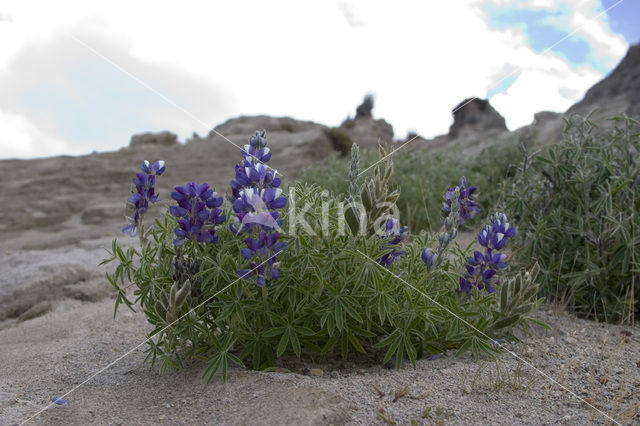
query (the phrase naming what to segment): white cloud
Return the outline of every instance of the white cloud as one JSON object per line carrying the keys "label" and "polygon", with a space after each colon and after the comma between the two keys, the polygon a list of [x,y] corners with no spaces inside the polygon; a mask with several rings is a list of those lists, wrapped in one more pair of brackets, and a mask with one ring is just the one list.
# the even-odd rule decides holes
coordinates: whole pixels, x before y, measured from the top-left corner
{"label": "white cloud", "polygon": [[78,155],[87,153],[86,147],[79,146],[56,136],[43,132],[38,126],[31,122],[25,117],[21,115],[4,112],[0,110],[0,152],[0,158],[23,158],[44,157],[56,155]]}
{"label": "white cloud", "polygon": [[[121,64],[127,68],[133,63],[155,72],[144,80],[177,88],[169,94],[211,125],[241,114],[285,115],[336,125],[355,109],[365,93],[373,91],[377,97],[374,115],[393,123],[397,138],[411,128],[428,137],[446,132],[451,122],[451,109],[467,96],[485,96],[488,86],[507,65],[523,70],[518,79],[506,92],[491,99],[511,129],[531,122],[535,111],[565,109],[582,94],[603,75],[588,69],[574,70],[553,54],[541,55],[526,45],[526,37],[518,30],[499,31],[489,27],[481,7],[486,1],[470,0],[446,2],[376,1],[303,2],[290,0],[275,2],[182,2],[178,8],[177,3],[119,1],[104,3],[62,0],[55,2],[40,2],[39,8],[20,1],[10,2],[8,12],[14,21],[9,24],[0,23],[0,72],[27,46],[42,44],[70,32],[80,39],[101,40],[113,48],[116,60],[132,59]],[[594,16],[598,0],[580,0],[576,2],[491,0],[497,4],[522,4],[553,8],[564,2],[572,7],[571,26],[585,25],[579,34],[591,43],[595,53],[612,66],[625,54],[626,46],[622,38],[611,34],[604,20],[586,23],[586,19]],[[141,117],[154,117],[158,125],[179,132],[182,140],[194,131],[204,134],[208,128],[179,110],[151,107],[139,112]],[[193,86],[181,93],[179,79],[192,81],[210,88],[199,93]],[[11,36],[11,47],[5,50],[4,35]],[[79,66],[86,60],[79,54],[73,57]],[[119,140],[127,142],[130,135],[122,135]],[[28,111],[19,111],[26,118]]]}

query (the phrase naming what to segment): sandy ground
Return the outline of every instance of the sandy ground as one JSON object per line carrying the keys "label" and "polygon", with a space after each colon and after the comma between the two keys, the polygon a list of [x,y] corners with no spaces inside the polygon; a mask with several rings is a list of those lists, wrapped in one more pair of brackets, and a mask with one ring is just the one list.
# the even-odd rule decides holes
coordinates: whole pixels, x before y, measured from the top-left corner
{"label": "sandy ground", "polygon": [[[124,310],[113,320],[113,301],[109,298],[96,303],[65,300],[57,303],[54,311],[34,319],[18,323],[0,331],[0,424],[31,423],[53,425],[88,424],[385,424],[381,413],[390,421],[407,425],[413,420],[423,424],[604,424],[609,416],[622,424],[637,423],[640,406],[640,329],[592,323],[565,315],[542,312],[539,316],[553,326],[553,331],[537,332],[523,343],[508,346],[521,360],[505,352],[497,364],[486,362],[476,363],[467,357],[419,361],[416,371],[408,365],[398,371],[362,362],[338,362],[322,365],[285,362],[291,373],[266,373],[233,368],[225,385],[218,379],[209,385],[201,378],[205,365],[197,362],[185,370],[160,376],[157,370],[144,363],[144,336],[148,328],[143,315]],[[294,372],[303,366],[323,369],[322,377],[307,376]],[[66,406],[50,405],[50,398],[70,392]],[[583,398],[603,411],[603,415],[589,408],[570,393]],[[530,367],[527,362],[555,380],[555,384]],[[404,388],[407,394],[398,398]]]}
{"label": "sandy ground", "polygon": [[[538,315],[554,327],[552,331],[537,330],[522,343],[507,346],[519,359],[504,351],[498,363],[474,362],[469,358],[446,356],[436,360],[420,359],[416,371],[407,365],[397,372],[363,359],[317,365],[307,360],[284,360],[282,364],[290,373],[266,373],[233,368],[225,385],[218,380],[208,386],[201,377],[205,366],[199,362],[182,371],[162,376],[144,361],[144,340],[148,327],[142,314],[121,309],[117,318],[113,318],[113,292],[104,277],[105,268],[97,266],[112,238],[121,235],[122,200],[128,195],[130,177],[138,166],[138,158],[167,158],[174,167],[161,177],[160,194],[168,200],[170,186],[192,180],[207,180],[221,187],[227,184],[233,163],[228,158],[214,157],[204,165],[196,160],[214,149],[203,145],[103,154],[80,158],[62,157],[44,160],[0,162],[0,170],[12,177],[0,183],[0,337],[0,424],[66,425],[103,424],[355,424],[506,424],[602,424],[614,420],[622,424],[639,424],[640,401],[640,327],[600,324],[545,310]],[[306,163],[282,160],[293,177]],[[304,367],[322,369],[323,376],[310,376],[296,373]],[[51,397],[68,394],[66,406],[51,404]]]}

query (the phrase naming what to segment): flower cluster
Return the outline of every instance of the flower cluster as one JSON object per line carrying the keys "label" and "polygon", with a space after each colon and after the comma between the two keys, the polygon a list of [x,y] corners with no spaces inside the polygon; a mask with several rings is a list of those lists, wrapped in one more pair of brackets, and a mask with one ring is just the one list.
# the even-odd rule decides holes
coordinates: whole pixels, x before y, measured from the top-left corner
{"label": "flower cluster", "polygon": [[464,276],[459,278],[460,292],[470,293],[473,287],[492,293],[496,292],[495,285],[499,285],[500,282],[496,275],[501,270],[505,269],[508,265],[505,261],[506,255],[497,251],[504,248],[509,238],[515,235],[516,230],[509,225],[506,215],[502,213],[495,213],[490,218],[491,225],[485,226],[478,234],[478,243],[485,248],[484,253],[478,251],[474,251],[473,256],[469,257],[468,262],[465,266],[466,272]]}
{"label": "flower cluster", "polygon": [[457,237],[459,226],[466,220],[471,219],[480,212],[473,194],[478,189],[474,186],[467,186],[466,176],[462,176],[459,181],[459,185],[453,188],[448,188],[444,195],[443,212],[447,213],[447,217],[444,220],[444,230],[437,235],[438,247],[436,251],[429,248],[422,249],[421,258],[426,265],[428,270],[438,267],[443,261],[446,247]]}
{"label": "flower cluster", "polygon": [[178,186],[174,187],[175,191],[170,195],[179,205],[170,207],[170,212],[174,217],[178,218],[178,226],[174,231],[177,238],[173,241],[175,246],[179,246],[183,244],[186,238],[200,242],[213,243],[218,243],[218,238],[215,234],[215,226],[221,224],[226,220],[226,216],[222,214],[222,209],[218,208],[223,204],[223,198],[218,196],[207,183],[197,184],[194,182],[190,182],[183,186]]}
{"label": "flower cluster", "polygon": [[262,131],[251,137],[242,150],[244,161],[235,165],[235,179],[230,182],[232,194],[229,199],[233,204],[233,209],[236,216],[230,226],[231,230],[235,233],[274,229],[281,225],[280,213],[276,210],[285,206],[287,201],[279,187],[282,179],[276,177],[277,171],[273,169],[269,170],[265,163],[271,158],[271,152],[267,146],[266,133]]}
{"label": "flower cluster", "polygon": [[275,232],[269,234],[262,232],[256,239],[252,238],[246,238],[245,241],[248,247],[241,250],[241,255],[245,260],[250,260],[257,256],[260,259],[266,259],[266,262],[256,263],[251,260],[249,269],[240,269],[237,274],[242,278],[247,278],[256,275],[256,283],[259,287],[266,285],[266,275],[273,279],[277,279],[279,275],[278,267],[280,263],[275,260],[277,254],[285,249],[287,245],[285,242],[276,242],[281,235]]}
{"label": "flower cluster", "polygon": [[278,210],[286,206],[288,200],[282,193],[280,178],[276,177],[277,170],[269,170],[265,163],[271,158],[271,152],[267,146],[266,133],[262,131],[249,138],[249,144],[245,145],[242,151],[243,161],[235,166],[235,179],[230,182],[232,194],[230,198],[235,216],[230,224],[230,230],[236,234],[244,233],[252,234],[254,238],[249,237],[244,240],[247,245],[241,252],[242,257],[250,262],[250,269],[241,269],[237,272],[241,278],[256,277],[256,285],[265,286],[267,277],[274,279],[279,277],[276,259],[277,254],[286,248],[286,243],[277,241],[280,237],[280,233],[276,232],[282,224],[281,214]]}
{"label": "flower cluster", "polygon": [[444,196],[445,200],[443,203],[443,211],[448,214],[452,212],[452,203],[456,198],[459,206],[459,223],[462,224],[467,220],[471,219],[480,212],[473,194],[476,190],[476,186],[467,186],[466,177],[462,176],[459,182],[457,196],[455,193],[456,188],[448,188],[448,189]]}
{"label": "flower cluster", "polygon": [[133,179],[137,192],[133,192],[128,198],[128,204],[134,208],[134,217],[127,217],[129,223],[121,230],[125,233],[133,237],[135,237],[142,224],[142,220],[149,207],[149,203],[154,203],[160,200],[157,194],[155,194],[155,186],[156,176],[162,175],[166,169],[165,162],[160,160],[151,165],[149,161],[145,160],[141,166],[141,172],[138,172]]}
{"label": "flower cluster", "polygon": [[382,238],[386,238],[390,240],[386,244],[392,248],[392,250],[381,257],[378,261],[381,264],[385,266],[391,266],[400,256],[404,254],[404,250],[400,250],[400,243],[409,237],[409,232],[407,226],[400,226],[398,219],[392,218],[385,223],[385,227]]}
{"label": "flower cluster", "polygon": [[282,190],[279,188],[265,188],[261,189],[253,188],[247,188],[240,191],[238,196],[233,203],[233,209],[236,214],[237,222],[230,224],[231,230],[235,233],[239,233],[244,230],[249,233],[252,229],[259,228],[265,230],[278,228],[282,222],[279,218],[281,213],[276,210],[285,206],[287,201],[286,197],[282,196]]}

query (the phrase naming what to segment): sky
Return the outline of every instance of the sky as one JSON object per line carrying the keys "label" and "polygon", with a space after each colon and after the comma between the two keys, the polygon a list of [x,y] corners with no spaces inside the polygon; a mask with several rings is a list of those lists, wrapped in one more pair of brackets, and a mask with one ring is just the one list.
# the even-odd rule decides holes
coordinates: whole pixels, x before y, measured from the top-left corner
{"label": "sky", "polygon": [[640,0],[458,0],[443,2],[409,1],[213,1],[113,1],[105,2],[4,0],[0,5],[0,158],[31,158],[58,155],[78,155],[127,147],[132,133],[171,130],[183,142],[195,132],[202,135],[228,119],[242,115],[286,116],[336,126],[353,114],[366,93],[375,95],[374,117],[390,121],[399,140],[412,131],[429,138],[447,132],[452,122],[451,109],[467,97],[487,98],[504,117],[510,130],[532,123],[534,113],[544,110],[562,112],[583,97],[587,89],[607,75],[623,58],[630,44],[640,42]]}

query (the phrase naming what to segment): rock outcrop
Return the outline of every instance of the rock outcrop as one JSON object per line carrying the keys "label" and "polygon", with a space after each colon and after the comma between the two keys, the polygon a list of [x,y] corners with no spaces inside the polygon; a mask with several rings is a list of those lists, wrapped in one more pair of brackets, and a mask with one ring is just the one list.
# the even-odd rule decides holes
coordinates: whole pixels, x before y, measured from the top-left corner
{"label": "rock outcrop", "polygon": [[339,128],[345,131],[359,147],[376,147],[380,144],[392,144],[394,135],[393,128],[390,124],[383,119],[373,119],[372,112],[374,105],[374,101],[372,95],[366,95],[361,105],[356,108],[356,115],[354,119],[348,119],[343,122]]}
{"label": "rock outcrop", "polygon": [[366,95],[361,105],[356,108],[356,119],[368,118],[372,118],[372,112],[374,105],[374,99],[372,95]]}
{"label": "rock outcrop", "polygon": [[217,156],[237,160],[240,154],[237,146],[241,147],[246,144],[249,137],[259,130],[266,130],[269,146],[276,154],[268,164],[285,174],[287,179],[295,177],[305,168],[325,158],[335,152],[333,144],[327,133],[329,129],[327,126],[309,121],[296,120],[289,117],[273,117],[260,115],[258,116],[243,116],[231,119],[222,124],[215,127],[206,138],[192,139],[188,141],[188,146],[197,146],[206,145],[214,148]]}
{"label": "rock outcrop", "polygon": [[467,133],[472,133],[483,132],[493,130],[506,131],[507,129],[504,118],[492,107],[488,101],[476,98],[467,98],[455,107],[452,111],[454,118],[454,123],[450,126],[449,135],[453,139]]}
{"label": "rock outcrop", "polygon": [[153,133],[155,132],[149,132],[138,134],[132,135],[130,142],[129,147],[133,148],[138,147],[145,145],[165,146],[169,147],[177,145],[177,135],[171,132],[167,131]]}

